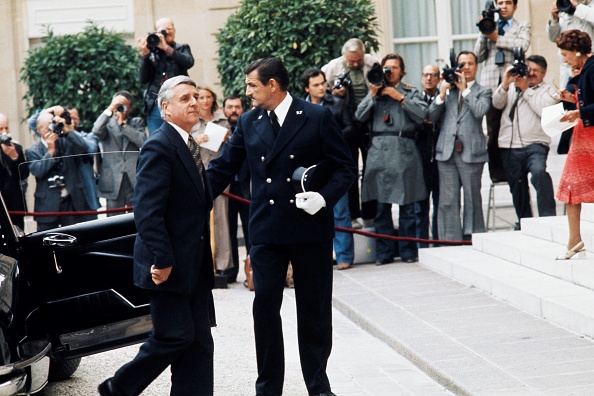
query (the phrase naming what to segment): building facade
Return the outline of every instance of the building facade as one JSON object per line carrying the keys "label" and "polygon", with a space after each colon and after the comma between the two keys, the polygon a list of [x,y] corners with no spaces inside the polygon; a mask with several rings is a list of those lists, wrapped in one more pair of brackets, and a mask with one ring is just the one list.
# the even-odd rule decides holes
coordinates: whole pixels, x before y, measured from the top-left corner
{"label": "building facade", "polygon": [[[169,17],[175,22],[177,41],[190,44],[195,58],[195,65],[189,72],[190,76],[201,84],[208,85],[221,92],[216,66],[217,62],[217,48],[215,36],[226,20],[239,6],[239,0],[1,0],[0,5],[0,15],[5,15],[3,23],[0,27],[0,45],[3,62],[0,63],[0,84],[3,93],[0,97],[0,112],[5,113],[9,116],[13,137],[26,147],[35,142],[23,121],[27,116],[22,98],[27,87],[18,81],[28,49],[41,43],[48,25],[56,35],[80,32],[89,19],[122,33],[133,46],[136,37],[145,36],[154,29],[154,21],[162,17]],[[403,80],[415,86],[420,86],[420,71],[423,64],[434,63],[442,67],[448,60],[449,48],[472,50],[478,34],[476,23],[484,5],[484,0],[374,0],[381,30],[379,57],[394,51],[402,54],[406,62],[407,75]],[[517,18],[530,21],[532,26],[532,42],[528,55],[537,53],[546,57],[551,65],[547,80],[559,84],[555,79],[558,74],[557,54],[555,45],[548,40],[546,32],[550,5],[553,0],[519,0]]]}

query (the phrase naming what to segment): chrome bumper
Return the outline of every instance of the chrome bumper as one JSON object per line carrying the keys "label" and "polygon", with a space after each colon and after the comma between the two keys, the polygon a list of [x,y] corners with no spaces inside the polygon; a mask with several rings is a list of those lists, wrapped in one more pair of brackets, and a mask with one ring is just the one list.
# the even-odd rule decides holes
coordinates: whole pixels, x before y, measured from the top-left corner
{"label": "chrome bumper", "polygon": [[44,342],[43,345],[35,347],[35,351],[27,356],[32,356],[11,364],[0,366],[0,396],[27,395],[38,392],[47,384],[50,361],[49,354],[52,345],[48,342]]}

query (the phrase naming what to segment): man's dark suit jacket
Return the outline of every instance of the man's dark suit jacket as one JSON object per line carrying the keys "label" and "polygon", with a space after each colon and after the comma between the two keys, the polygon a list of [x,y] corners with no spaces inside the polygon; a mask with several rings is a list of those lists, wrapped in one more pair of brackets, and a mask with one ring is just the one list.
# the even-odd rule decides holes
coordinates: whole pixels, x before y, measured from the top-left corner
{"label": "man's dark suit jacket", "polygon": [[[230,140],[225,144],[219,157],[211,161],[207,173],[214,197],[219,195],[230,182],[246,159],[252,179],[249,231],[251,244],[284,244],[317,242],[332,239],[334,234],[333,207],[346,192],[355,179],[356,167],[340,130],[328,108],[312,104],[294,97],[277,139],[274,134],[267,111],[258,108],[239,116],[237,127]],[[291,180],[294,170],[299,167],[308,167],[327,160],[335,169],[327,184],[318,191],[325,198],[326,206],[313,216],[295,206],[295,193]]]}
{"label": "man's dark suit jacket", "polygon": [[[138,231],[134,251],[134,281],[137,286],[146,289],[188,294],[193,293],[198,283],[208,285],[212,288],[213,281],[212,260],[209,232],[209,212],[212,207],[212,197],[207,180],[203,186],[197,167],[187,146],[177,131],[168,122],[164,122],[160,128],[146,140],[139,156],[137,171],[137,182],[134,198],[134,209],[136,226]],[[151,278],[150,269],[153,264],[158,268],[173,267],[169,279],[160,285],[155,285]],[[209,279],[199,279],[199,274],[209,274]],[[206,271],[203,266],[212,270]]]}

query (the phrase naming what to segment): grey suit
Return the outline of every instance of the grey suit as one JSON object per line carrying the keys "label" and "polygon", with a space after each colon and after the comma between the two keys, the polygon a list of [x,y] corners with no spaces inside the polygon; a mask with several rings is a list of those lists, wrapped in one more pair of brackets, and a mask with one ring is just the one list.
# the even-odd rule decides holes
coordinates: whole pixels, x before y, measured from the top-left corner
{"label": "grey suit", "polygon": [[[74,133],[69,133],[63,137],[59,138],[56,143],[56,156],[67,156],[62,158],[55,158],[51,156],[43,142],[39,141],[24,151],[31,171],[36,179],[34,212],[48,212],[81,211],[90,209],[86,199],[82,181],[79,175],[76,158],[71,155],[87,153],[86,145],[82,137]],[[75,223],[82,220],[73,216],[60,217],[56,216],[40,217],[34,217],[38,225],[38,230],[45,230]],[[68,195],[64,196],[63,188],[58,187],[49,188],[54,184],[47,180],[55,176],[63,176],[65,185]]]}
{"label": "grey suit", "polygon": [[136,184],[136,164],[140,148],[146,139],[146,134],[144,130],[144,123],[140,117],[131,119],[126,125],[120,126],[114,117],[102,113],[95,122],[92,131],[100,140],[104,154],[102,157],[100,175],[98,187],[100,196],[107,199],[107,208],[111,209],[123,206],[132,206],[133,191]]}
{"label": "grey suit", "polygon": [[[490,107],[492,91],[488,88],[481,87],[477,82],[470,87],[470,92],[463,98],[462,109],[458,111],[459,90],[454,88],[446,96],[444,102],[433,101],[429,108],[429,120],[435,122],[443,116],[440,132],[436,147],[436,158],[438,165],[440,184],[440,197],[438,213],[439,239],[446,240],[461,240],[464,235],[485,231],[482,209],[482,201],[480,192],[482,171],[485,163],[488,159],[486,141],[482,128],[482,120]],[[460,186],[464,192],[464,212],[463,227],[460,223]],[[460,153],[455,150],[455,143],[458,138],[464,147]]]}

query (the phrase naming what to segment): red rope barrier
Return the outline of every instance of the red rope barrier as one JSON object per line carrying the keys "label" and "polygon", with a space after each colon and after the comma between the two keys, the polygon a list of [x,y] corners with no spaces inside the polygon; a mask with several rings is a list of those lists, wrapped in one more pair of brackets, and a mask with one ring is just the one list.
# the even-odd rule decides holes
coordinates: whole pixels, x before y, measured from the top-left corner
{"label": "red rope barrier", "polygon": [[[454,246],[461,245],[471,245],[473,241],[465,241],[433,240],[418,238],[394,236],[391,236],[383,234],[378,234],[365,231],[348,228],[343,227],[335,226],[335,230],[345,232],[363,235],[364,236],[377,239],[385,239],[397,241],[407,241],[425,243],[429,244],[450,245]],[[227,192],[224,192],[221,194],[229,198],[249,205],[250,201],[243,198]]]}

